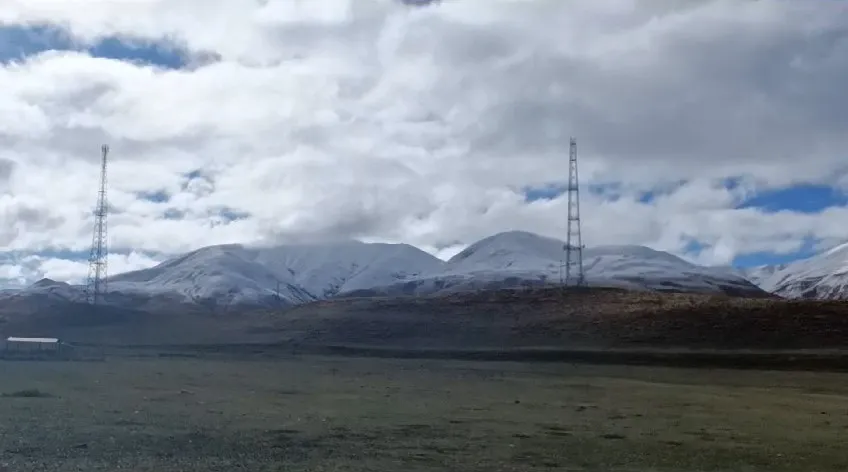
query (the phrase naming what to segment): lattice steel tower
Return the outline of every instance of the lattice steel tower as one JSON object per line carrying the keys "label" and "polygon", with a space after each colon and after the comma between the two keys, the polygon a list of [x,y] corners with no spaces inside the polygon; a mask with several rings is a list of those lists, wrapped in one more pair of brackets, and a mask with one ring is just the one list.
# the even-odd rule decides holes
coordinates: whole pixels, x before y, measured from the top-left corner
{"label": "lattice steel tower", "polygon": [[95,219],[89,261],[89,270],[87,280],[86,293],[87,303],[97,306],[103,298],[107,288],[106,278],[107,274],[108,236],[107,229],[108,202],[107,197],[107,163],[109,148],[106,144],[101,147],[102,154],[100,180],[97,202],[94,213]]}
{"label": "lattice steel tower", "polygon": [[584,277],[582,252],[584,247],[582,241],[580,221],[579,186],[577,159],[577,146],[575,138],[571,138],[570,142],[569,165],[569,179],[567,188],[568,204],[567,234],[565,249],[565,275],[564,286],[586,286],[586,281]]}

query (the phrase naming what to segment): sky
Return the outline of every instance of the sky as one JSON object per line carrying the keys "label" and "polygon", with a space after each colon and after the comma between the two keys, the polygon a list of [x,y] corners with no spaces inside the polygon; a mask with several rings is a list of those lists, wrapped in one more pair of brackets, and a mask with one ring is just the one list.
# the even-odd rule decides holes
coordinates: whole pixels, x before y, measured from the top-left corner
{"label": "sky", "polygon": [[91,237],[101,144],[109,143],[109,271],[114,273],[143,268],[188,250],[219,243],[272,244],[353,239],[411,244],[444,258],[485,236],[516,229],[565,238],[569,137],[578,139],[583,239],[587,245],[642,244],[703,264],[749,266],[793,261],[848,240],[848,93],[848,2],[780,0],[603,0],[444,0],[437,2],[386,0],[140,0],[105,2],[93,0],[3,0],[0,19],[0,286],[21,286],[45,277],[73,282],[84,280]]}

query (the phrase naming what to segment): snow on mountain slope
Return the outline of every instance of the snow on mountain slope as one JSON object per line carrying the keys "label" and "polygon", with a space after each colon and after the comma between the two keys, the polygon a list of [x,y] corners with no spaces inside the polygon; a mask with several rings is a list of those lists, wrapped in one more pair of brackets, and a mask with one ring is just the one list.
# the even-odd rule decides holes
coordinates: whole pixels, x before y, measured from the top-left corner
{"label": "snow on mountain slope", "polygon": [[409,245],[399,244],[369,244],[357,242],[317,245],[295,245],[264,248],[252,248],[234,244],[206,247],[164,262],[154,267],[115,276],[109,279],[110,292],[162,294],[175,291],[192,301],[215,299],[231,304],[274,301],[278,293],[281,301],[290,304],[299,304],[332,296],[338,293],[378,285],[389,285],[420,274],[439,270],[443,263],[433,256]]}
{"label": "snow on mountain slope", "polygon": [[163,294],[170,292],[177,292],[191,301],[214,299],[229,304],[235,304],[255,300],[269,299],[273,297],[279,281],[280,297],[291,303],[300,303],[316,300],[313,296],[295,284],[290,278],[280,277],[280,271],[274,271],[253,260],[252,251],[241,246],[233,244],[207,247],[164,262],[151,268],[118,275],[109,279],[109,292]]}
{"label": "snow on mountain slope", "polygon": [[[166,261],[152,268],[117,275],[109,278],[106,302],[118,304],[170,303],[189,302],[215,308],[241,304],[254,305],[299,304],[343,294],[371,295],[378,294],[422,294],[475,289],[512,287],[559,283],[564,241],[521,231],[511,231],[484,238],[445,262],[412,246],[401,244],[368,244],[360,242],[291,245],[263,248],[233,244],[205,247]],[[640,290],[677,290],[762,295],[762,291],[731,271],[699,266],[667,253],[640,246],[604,246],[584,250],[585,274],[590,285],[619,287]],[[19,293],[43,299],[75,301],[82,299],[82,287],[44,280]]]}
{"label": "snow on mountain slope", "polygon": [[769,280],[773,278],[774,274],[787,268],[789,264],[781,264],[777,265],[765,265],[750,267],[736,269],[737,273],[741,275],[762,288],[767,291],[771,291],[772,287],[769,286]]}
{"label": "snow on mountain slope", "polygon": [[[24,290],[28,293],[59,300],[72,301],[82,301],[84,297],[83,287],[73,286],[65,282],[55,281],[47,278],[43,278],[29,286]],[[17,295],[22,291],[16,291],[10,295]]]}
{"label": "snow on mountain slope", "polygon": [[554,271],[558,272],[563,254],[564,242],[556,239],[521,231],[511,231],[497,234],[483,239],[471,245],[450,259],[447,264],[446,273],[463,274],[469,274],[482,271],[510,271],[514,272],[527,271]]}
{"label": "snow on mountain slope", "polygon": [[76,287],[65,282],[55,281],[50,279],[44,278],[30,286],[30,291],[37,291],[54,298],[70,301],[81,302],[85,299],[85,291],[80,287]]}
{"label": "snow on mountain slope", "polygon": [[778,266],[765,266],[754,268],[751,278],[763,289],[781,296],[791,298],[848,299],[848,243],[844,243],[810,258]]}
{"label": "snow on mountain slope", "polygon": [[427,273],[439,272],[444,265],[443,261],[415,247],[405,244],[388,244],[376,243],[370,244],[354,241],[335,245],[287,246],[258,250],[253,253],[253,260],[269,268],[282,268],[285,276],[290,276],[293,282],[299,285],[318,298],[324,298],[337,294],[371,287],[389,285]]}
{"label": "snow on mountain slope", "polygon": [[[398,291],[420,293],[450,290],[460,290],[553,283],[559,283],[564,241],[521,231],[510,231],[485,238],[470,246],[449,260],[443,273],[420,278],[416,286],[393,287],[389,294]],[[603,246],[583,250],[584,274],[590,286],[609,286],[646,290],[680,290],[706,292],[725,292],[763,295],[762,291],[741,276],[727,271],[695,265],[671,254],[641,246]]]}

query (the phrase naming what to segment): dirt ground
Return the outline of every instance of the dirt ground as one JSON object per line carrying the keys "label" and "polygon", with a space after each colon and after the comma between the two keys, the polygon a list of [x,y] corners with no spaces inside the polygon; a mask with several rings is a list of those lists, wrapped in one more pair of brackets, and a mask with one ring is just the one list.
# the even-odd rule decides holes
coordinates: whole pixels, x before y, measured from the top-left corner
{"label": "dirt ground", "polygon": [[99,362],[0,361],[0,470],[15,471],[284,471],[395,471],[399,470],[516,471],[566,470],[617,471],[848,471],[844,440],[848,435],[848,374],[611,366],[306,356],[245,360],[206,357],[150,358],[112,358]]}

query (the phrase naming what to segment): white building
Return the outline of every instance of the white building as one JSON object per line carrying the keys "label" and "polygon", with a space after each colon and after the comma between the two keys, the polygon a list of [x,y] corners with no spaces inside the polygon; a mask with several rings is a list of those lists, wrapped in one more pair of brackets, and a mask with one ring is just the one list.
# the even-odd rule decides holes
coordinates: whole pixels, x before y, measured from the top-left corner
{"label": "white building", "polygon": [[15,337],[8,337],[5,342],[4,350],[9,351],[60,351],[62,343],[56,338],[37,338]]}

